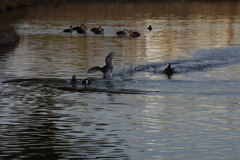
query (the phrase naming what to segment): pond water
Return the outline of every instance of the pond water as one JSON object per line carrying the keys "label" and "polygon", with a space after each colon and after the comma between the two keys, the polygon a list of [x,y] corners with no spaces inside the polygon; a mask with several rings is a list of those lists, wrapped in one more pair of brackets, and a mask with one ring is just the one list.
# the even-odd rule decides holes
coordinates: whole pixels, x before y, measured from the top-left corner
{"label": "pond water", "polygon": [[[8,12],[9,19],[14,23],[21,38],[21,42],[15,47],[1,49],[0,60],[0,96],[0,159],[57,159],[62,160],[69,159],[73,160],[92,159],[236,159],[240,158],[240,61],[240,1],[232,2],[211,2],[113,3],[71,3],[49,6],[38,6],[13,10]],[[112,50],[116,54],[113,60],[114,69],[112,73],[105,78],[100,71],[92,74],[86,74],[87,69],[94,66],[104,66],[105,58]],[[89,28],[84,36],[75,32],[71,34],[62,32],[71,25],[78,26],[83,23]],[[125,29],[137,31],[141,34],[138,38],[120,37],[116,36],[116,32]],[[162,72],[170,62],[176,73],[169,78]],[[104,28],[104,35],[95,35],[90,29],[99,26]],[[80,82],[87,77],[92,81],[91,85],[84,86]],[[76,75],[78,80],[73,86],[70,82],[72,75]],[[146,28],[150,25],[154,28],[151,32]]]}

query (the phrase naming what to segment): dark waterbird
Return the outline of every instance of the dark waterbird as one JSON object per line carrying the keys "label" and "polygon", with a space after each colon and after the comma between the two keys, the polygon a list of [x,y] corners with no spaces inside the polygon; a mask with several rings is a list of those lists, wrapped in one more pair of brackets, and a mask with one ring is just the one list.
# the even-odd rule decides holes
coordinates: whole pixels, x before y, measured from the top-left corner
{"label": "dark waterbird", "polygon": [[81,29],[76,31],[78,32],[76,33],[81,34],[86,34],[87,33],[87,29],[85,28]]}
{"label": "dark waterbird", "polygon": [[69,29],[64,29],[63,32],[71,32],[69,33],[73,32],[72,26],[71,24]]}
{"label": "dark waterbird", "polygon": [[102,27],[100,26],[96,28],[92,28],[90,31],[94,32],[98,30],[99,27]]}
{"label": "dark waterbird", "polygon": [[76,81],[76,75],[73,75],[71,81],[72,84],[76,83],[77,79]]}
{"label": "dark waterbird", "polygon": [[131,30],[129,30],[129,37],[133,38],[141,36],[140,35],[140,33],[139,32],[135,32]]}
{"label": "dark waterbird", "polygon": [[85,79],[83,79],[82,82],[83,85],[90,85],[92,82],[87,78]]}
{"label": "dark waterbird", "polygon": [[87,73],[93,73],[99,71],[101,71],[105,76],[110,70],[110,73],[113,69],[112,60],[114,58],[115,54],[115,52],[110,52],[106,58],[105,59],[106,65],[103,67],[96,66],[89,69],[88,69]]}
{"label": "dark waterbird", "polygon": [[81,34],[85,34],[87,29],[87,27],[83,24],[82,23],[80,28],[78,28],[77,33]]}
{"label": "dark waterbird", "polygon": [[82,24],[79,26],[71,28],[74,30],[80,30],[86,28],[87,30],[87,27],[83,24]]}
{"label": "dark waterbird", "polygon": [[72,30],[76,30],[81,29],[81,25],[79,26],[73,27]]}
{"label": "dark waterbird", "polygon": [[164,69],[163,73],[165,73],[170,79],[171,77],[174,73],[174,71],[172,67],[171,69],[171,64],[169,63],[167,67],[167,68]]}
{"label": "dark waterbird", "polygon": [[116,35],[121,36],[126,36],[128,33],[127,34],[128,30],[126,29],[122,30],[124,31],[120,31],[116,32]]}
{"label": "dark waterbird", "polygon": [[152,26],[150,25],[147,29],[151,31],[152,30]]}
{"label": "dark waterbird", "polygon": [[94,33],[97,34],[103,34],[104,32],[104,30],[101,26],[99,27],[98,28]]}

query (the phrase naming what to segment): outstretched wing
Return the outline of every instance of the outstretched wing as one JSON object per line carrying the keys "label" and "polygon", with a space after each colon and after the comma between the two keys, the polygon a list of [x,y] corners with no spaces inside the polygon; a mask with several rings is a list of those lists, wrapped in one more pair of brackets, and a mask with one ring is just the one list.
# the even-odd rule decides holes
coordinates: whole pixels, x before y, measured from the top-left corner
{"label": "outstretched wing", "polygon": [[94,66],[96,67],[93,67],[87,70],[87,73],[93,73],[98,71],[102,72],[102,68],[98,66]]}

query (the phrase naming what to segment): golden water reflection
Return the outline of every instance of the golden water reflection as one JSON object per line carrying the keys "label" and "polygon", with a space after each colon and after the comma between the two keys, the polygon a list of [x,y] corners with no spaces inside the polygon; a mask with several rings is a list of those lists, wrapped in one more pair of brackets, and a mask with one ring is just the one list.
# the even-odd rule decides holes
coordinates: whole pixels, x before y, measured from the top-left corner
{"label": "golden water reflection", "polygon": [[[82,73],[89,67],[97,65],[103,65],[106,54],[111,51],[117,52],[114,62],[117,69],[123,67],[125,63],[135,65],[179,59],[189,57],[189,53],[196,50],[201,49],[219,48],[234,45],[239,45],[240,32],[238,28],[240,13],[238,10],[240,2],[235,1],[233,2],[218,2],[214,3],[204,2],[176,2],[168,3],[164,2],[154,3],[86,3],[69,3],[56,6],[42,6],[26,8],[26,12],[25,17],[17,21],[18,31],[21,37],[21,42],[16,50],[13,58],[9,60],[9,64],[14,64],[13,68],[24,68],[24,71],[16,72],[17,75],[32,76],[31,69],[35,68],[34,70],[40,69],[42,73],[36,76],[52,76],[56,74],[69,77],[72,73],[82,71]],[[77,26],[83,23],[88,27],[88,32],[85,36],[74,33],[72,35],[63,33],[62,30],[69,27],[69,25]],[[137,38],[129,38],[117,37],[114,33],[125,28],[140,31],[141,36]],[[106,29],[103,36],[98,36],[90,32],[90,28],[100,26]],[[153,30],[149,32],[146,28],[151,24],[153,26]],[[79,76],[87,76],[83,74]]]}

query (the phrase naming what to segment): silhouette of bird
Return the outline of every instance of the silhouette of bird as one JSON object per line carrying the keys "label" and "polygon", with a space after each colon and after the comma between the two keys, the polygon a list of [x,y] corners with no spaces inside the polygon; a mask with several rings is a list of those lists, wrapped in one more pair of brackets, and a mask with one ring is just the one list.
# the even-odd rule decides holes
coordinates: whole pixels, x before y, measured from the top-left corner
{"label": "silhouette of bird", "polygon": [[120,31],[116,32],[116,35],[126,36],[128,34],[127,31],[129,30],[125,29],[122,31]]}
{"label": "silhouette of bird", "polygon": [[98,28],[94,33],[97,34],[103,34],[104,32],[104,30],[101,26],[99,27]]}
{"label": "silhouette of bird", "polygon": [[171,69],[171,64],[169,63],[167,67],[167,68],[164,69],[163,73],[164,73],[170,78],[174,73],[174,71],[172,67]]}
{"label": "silhouette of bird", "polygon": [[98,30],[99,27],[102,27],[100,26],[96,28],[92,28],[90,31],[94,32]]}
{"label": "silhouette of bird", "polygon": [[72,27],[72,25],[70,25],[70,29],[64,29],[63,32],[71,32],[69,33],[73,32]]}
{"label": "silhouette of bird", "polygon": [[77,33],[82,34],[86,34],[87,33],[87,29],[85,28],[77,30]]}
{"label": "silhouette of bird", "polygon": [[129,30],[129,37],[133,38],[141,36],[140,35],[140,33],[138,32],[134,32],[131,30]]}
{"label": "silhouette of bird", "polygon": [[79,26],[73,27],[72,30],[77,30],[81,29],[81,25]]}
{"label": "silhouette of bird", "polygon": [[77,79],[76,81],[76,77],[77,76],[73,75],[71,81],[72,85],[74,83],[76,83]]}
{"label": "silhouette of bird", "polygon": [[105,59],[106,65],[103,67],[96,66],[89,69],[88,69],[87,73],[93,73],[99,71],[101,71],[105,76],[110,70],[110,73],[113,69],[112,60],[114,58],[115,54],[115,52],[110,52],[106,58]]}
{"label": "silhouette of bird", "polygon": [[78,28],[77,31],[81,32],[82,31],[83,32],[87,30],[87,27],[83,24],[80,25],[82,26]]}
{"label": "silhouette of bird", "polygon": [[147,29],[151,31],[152,30],[152,26],[150,25]]}
{"label": "silhouette of bird", "polygon": [[92,83],[88,78],[84,79],[82,81],[83,86],[84,85],[88,85]]}
{"label": "silhouette of bird", "polygon": [[93,28],[89,31],[95,32],[99,30],[99,28],[103,28],[100,26],[99,27]]}

